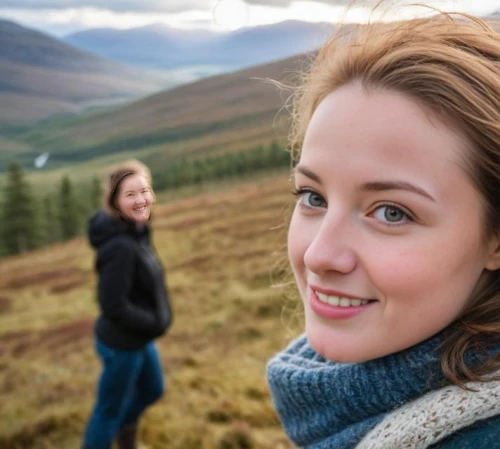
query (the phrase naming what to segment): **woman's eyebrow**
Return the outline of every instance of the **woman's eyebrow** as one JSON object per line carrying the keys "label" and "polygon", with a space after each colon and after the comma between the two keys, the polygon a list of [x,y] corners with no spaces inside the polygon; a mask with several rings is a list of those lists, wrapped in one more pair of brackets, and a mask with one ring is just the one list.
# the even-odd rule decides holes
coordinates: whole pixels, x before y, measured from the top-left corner
{"label": "woman's eyebrow", "polygon": [[318,183],[321,184],[321,178],[316,174],[304,166],[299,165],[297,166],[296,166],[294,171],[300,173]]}
{"label": "woman's eyebrow", "polygon": [[[365,183],[362,185],[360,190],[365,191],[378,191],[399,190],[403,190],[415,193],[428,199],[434,202],[437,202],[431,195],[424,190],[406,181],[374,181]],[[321,178],[315,173],[306,167],[299,164],[295,169],[295,172],[300,173],[318,183],[321,184]]]}
{"label": "woman's eyebrow", "polygon": [[434,202],[437,202],[431,195],[424,190],[412,184],[405,181],[377,181],[373,182],[369,182],[365,183],[361,186],[361,191],[376,191],[399,190],[403,190],[412,192],[420,195]]}

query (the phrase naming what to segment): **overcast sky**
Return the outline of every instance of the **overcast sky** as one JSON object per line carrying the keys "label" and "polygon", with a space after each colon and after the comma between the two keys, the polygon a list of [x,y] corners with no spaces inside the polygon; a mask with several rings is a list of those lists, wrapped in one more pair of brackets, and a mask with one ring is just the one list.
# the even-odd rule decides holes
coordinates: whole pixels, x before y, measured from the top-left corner
{"label": "overcast sky", "polygon": [[[13,20],[23,25],[41,30],[57,36],[89,28],[131,28],[154,23],[161,23],[178,28],[205,29],[223,32],[241,27],[273,23],[289,19],[334,22],[343,17],[345,6],[352,0],[317,0],[313,1],[277,0],[0,0],[0,18]],[[478,15],[486,15],[500,10],[500,0],[424,0],[427,4],[434,5],[443,9],[462,11]],[[366,9],[359,7],[350,8],[348,20],[361,21],[367,18]],[[373,4],[374,0],[362,0],[357,2],[361,6]],[[394,0],[399,4],[405,0]],[[421,9],[414,14],[422,14]]]}

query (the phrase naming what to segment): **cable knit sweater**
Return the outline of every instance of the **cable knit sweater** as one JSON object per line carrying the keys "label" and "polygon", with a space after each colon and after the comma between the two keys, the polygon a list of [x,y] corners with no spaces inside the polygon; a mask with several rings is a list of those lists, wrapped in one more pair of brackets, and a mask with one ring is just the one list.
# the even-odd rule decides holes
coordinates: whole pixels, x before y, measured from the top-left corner
{"label": "cable knit sweater", "polygon": [[[500,382],[494,381],[481,384],[471,384],[474,392],[463,390],[455,386],[440,387],[444,380],[440,374],[438,348],[440,337],[435,337],[406,350],[364,363],[344,364],[331,362],[318,355],[309,345],[305,336],[301,336],[268,363],[268,380],[274,403],[285,429],[292,441],[300,447],[311,449],[415,449],[434,447],[459,431],[483,420],[500,415]],[[500,420],[498,426],[490,428],[500,442]],[[475,446],[443,445],[444,449],[450,448],[477,447],[477,440]]]}

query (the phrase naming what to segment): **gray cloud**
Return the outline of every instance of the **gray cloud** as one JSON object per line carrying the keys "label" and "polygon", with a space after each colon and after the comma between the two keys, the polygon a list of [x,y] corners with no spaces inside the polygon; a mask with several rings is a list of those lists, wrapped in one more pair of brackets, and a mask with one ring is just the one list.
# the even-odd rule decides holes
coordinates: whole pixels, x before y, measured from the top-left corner
{"label": "gray cloud", "polygon": [[[290,5],[295,0],[245,0],[246,3],[251,4],[280,7],[286,7]],[[320,3],[335,6],[343,6],[352,3],[352,0],[314,0]]]}
{"label": "gray cloud", "polygon": [[263,0],[245,0],[246,3],[250,5],[254,4],[257,5],[269,6],[280,7],[286,7],[290,5],[293,1],[294,0],[269,0],[271,1]]}
{"label": "gray cloud", "polygon": [[124,12],[128,11],[137,12],[151,12],[174,13],[194,9],[207,9],[210,4],[207,0],[109,0],[105,1],[101,0],[2,0],[1,4],[2,8],[29,9],[60,9],[90,7],[111,10],[117,12]]}
{"label": "gray cloud", "polygon": [[[208,10],[213,3],[209,0],[106,0],[2,0],[2,8],[30,9],[59,9],[89,7],[107,9],[118,12],[134,11],[173,13],[193,9]],[[249,4],[256,4],[268,6],[283,7],[289,6],[295,0],[243,0]],[[332,5],[344,5],[348,4],[353,0],[315,0],[321,3]]]}
{"label": "gray cloud", "polygon": [[[346,5],[360,6],[372,8],[380,1],[378,0],[313,0],[319,3],[332,6],[348,6]],[[295,1],[300,1],[298,0],[243,0],[248,4],[282,7],[287,7]],[[445,2],[445,0],[431,0],[422,2],[409,0],[399,1],[401,0],[386,0],[385,5],[400,5],[417,3],[421,3],[425,4],[429,3],[433,3],[439,6],[439,2]],[[500,0],[474,0],[474,3],[480,8],[488,8],[492,10],[500,7]],[[463,6],[470,3],[473,3],[472,0],[456,0],[458,4]]]}
{"label": "gray cloud", "polygon": [[[77,8],[90,7],[110,10],[118,13],[123,12],[176,13],[191,10],[209,10],[213,7],[215,0],[0,0],[2,9],[24,9],[28,10],[53,9],[61,10],[69,8]],[[351,4],[356,4],[360,6],[373,7],[377,0],[315,0],[316,2],[334,6],[345,6]],[[279,7],[285,8],[297,0],[243,0],[250,5],[259,5]],[[498,10],[498,0],[474,0],[478,8],[488,8],[491,10],[495,9],[494,4]],[[387,4],[397,3],[400,0],[387,0]],[[457,0],[462,4],[469,3],[470,0]],[[413,3],[409,0],[404,0],[404,3]]]}

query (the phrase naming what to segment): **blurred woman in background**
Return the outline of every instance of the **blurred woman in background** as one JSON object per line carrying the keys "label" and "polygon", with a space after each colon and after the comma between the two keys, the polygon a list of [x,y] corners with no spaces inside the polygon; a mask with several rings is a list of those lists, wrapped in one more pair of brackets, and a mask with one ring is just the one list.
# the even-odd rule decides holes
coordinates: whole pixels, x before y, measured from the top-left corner
{"label": "blurred woman in background", "polygon": [[138,161],[133,160],[114,167],[110,172],[104,197],[104,208],[89,219],[88,234],[91,245],[96,249],[96,268],[98,275],[98,298],[100,313],[95,326],[96,351],[104,364],[98,385],[96,402],[85,433],[83,449],[110,449],[112,441],[116,439],[119,449],[135,449],[138,421],[144,410],[162,396],[164,389],[162,368],[154,340],[165,333],[171,324],[172,314],[165,286],[164,269],[151,247],[149,223],[154,196],[149,168]]}

